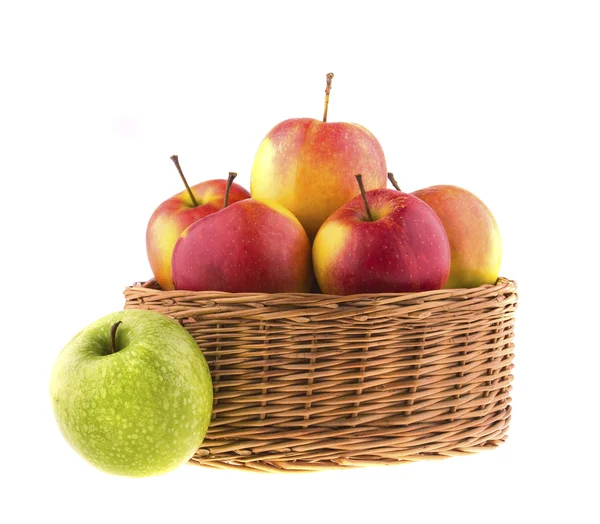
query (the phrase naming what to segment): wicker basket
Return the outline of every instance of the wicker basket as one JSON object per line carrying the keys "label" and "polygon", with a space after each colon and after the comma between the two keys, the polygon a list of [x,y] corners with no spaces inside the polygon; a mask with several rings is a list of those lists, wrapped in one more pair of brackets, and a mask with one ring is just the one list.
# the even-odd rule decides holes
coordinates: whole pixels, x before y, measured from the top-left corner
{"label": "wicker basket", "polygon": [[267,471],[303,471],[398,463],[463,455],[494,448],[505,440],[510,417],[514,322],[517,299],[515,283],[501,277],[494,286],[415,293],[337,296],[317,294],[280,294],[162,291],[154,280],[125,289],[126,308],[150,309],[176,318],[193,336],[204,353],[212,373],[214,389],[213,419],[203,444],[191,461],[202,466]]}

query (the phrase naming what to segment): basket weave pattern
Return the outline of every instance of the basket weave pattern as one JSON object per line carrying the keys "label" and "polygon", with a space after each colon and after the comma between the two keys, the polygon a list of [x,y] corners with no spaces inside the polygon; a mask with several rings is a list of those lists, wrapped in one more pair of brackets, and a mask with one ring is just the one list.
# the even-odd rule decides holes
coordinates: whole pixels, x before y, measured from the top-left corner
{"label": "basket weave pattern", "polygon": [[204,353],[212,373],[214,390],[213,418],[203,444],[191,461],[204,466],[272,471],[301,471],[387,464],[468,454],[495,447],[505,440],[510,418],[514,323],[517,296],[515,283],[501,277],[494,286],[415,293],[339,296],[315,294],[280,294],[161,291],[154,280],[125,289],[125,308],[151,309],[175,318],[190,332]]}

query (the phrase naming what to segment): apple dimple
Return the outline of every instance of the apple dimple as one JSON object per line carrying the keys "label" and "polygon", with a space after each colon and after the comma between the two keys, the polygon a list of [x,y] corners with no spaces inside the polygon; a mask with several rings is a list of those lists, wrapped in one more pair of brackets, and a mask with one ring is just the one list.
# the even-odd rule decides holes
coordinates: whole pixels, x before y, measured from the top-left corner
{"label": "apple dimple", "polygon": [[194,205],[191,201],[187,195],[184,195],[185,201],[184,203],[185,207],[189,209],[198,208],[208,203],[210,203],[209,202],[195,193],[194,192],[194,196],[197,203],[197,205]]}

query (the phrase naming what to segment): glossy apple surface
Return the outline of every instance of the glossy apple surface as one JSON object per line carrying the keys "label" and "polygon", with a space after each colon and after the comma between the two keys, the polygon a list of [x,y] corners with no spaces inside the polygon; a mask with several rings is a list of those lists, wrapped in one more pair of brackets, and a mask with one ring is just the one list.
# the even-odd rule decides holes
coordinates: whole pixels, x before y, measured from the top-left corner
{"label": "glossy apple surface", "polygon": [[309,240],[299,221],[285,208],[275,203],[244,199],[195,222],[182,233],[175,246],[172,259],[173,278],[175,289],[198,291],[257,292],[273,293],[284,292],[309,292],[311,284],[311,250]]}
{"label": "glossy apple surface", "polygon": [[453,185],[438,185],[416,191],[412,194],[428,204],[440,218],[444,226],[449,240],[451,252],[451,269],[445,288],[469,288],[487,284],[494,284],[499,276],[502,254],[502,244],[499,229],[495,219],[488,207],[475,195],[467,190]]}
{"label": "glossy apple surface", "polygon": [[[148,259],[153,273],[161,288],[165,290],[174,289],[171,267],[171,261],[174,246],[181,233],[191,224],[197,220],[221,209],[223,205],[227,182],[225,179],[215,179],[196,184],[191,189],[198,205],[194,205],[187,190],[182,191],[160,204],[151,217],[148,224],[146,234],[146,244]],[[230,189],[229,202],[233,203],[250,197],[250,193],[246,189],[234,183]]]}
{"label": "glossy apple surface", "polygon": [[[135,477],[155,475],[170,471],[189,460],[203,441],[211,418],[213,395],[211,375],[205,359],[192,336],[174,320],[153,311],[141,310],[126,310],[107,315],[86,327],[71,340],[60,353],[53,367],[50,382],[50,396],[56,420],[65,439],[77,452],[94,466],[107,473]],[[114,336],[114,353],[111,340],[111,328],[120,321]]]}
{"label": "glossy apple surface", "polygon": [[364,293],[383,293],[433,290],[444,287],[450,268],[450,247],[443,225],[433,210],[425,203],[412,195],[388,189],[377,189],[366,193],[373,220],[369,220],[362,196],[356,197],[331,215],[317,233],[313,246],[313,263],[318,284],[323,293],[341,295]]}

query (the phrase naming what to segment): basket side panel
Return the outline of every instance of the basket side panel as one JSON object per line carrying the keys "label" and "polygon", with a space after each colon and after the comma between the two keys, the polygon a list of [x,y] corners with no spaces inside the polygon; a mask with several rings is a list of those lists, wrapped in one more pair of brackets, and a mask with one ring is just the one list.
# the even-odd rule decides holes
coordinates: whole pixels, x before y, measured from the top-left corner
{"label": "basket side panel", "polygon": [[320,296],[240,295],[211,293],[166,292],[150,287],[126,291],[126,308],[150,308],[176,318],[193,336],[206,357],[213,376],[214,394],[213,418],[206,438],[193,460],[205,466],[249,468],[268,471],[321,469],[441,458],[493,448],[505,439],[510,417],[514,316],[517,300],[515,286],[507,280],[494,287],[423,294],[348,298]]}

